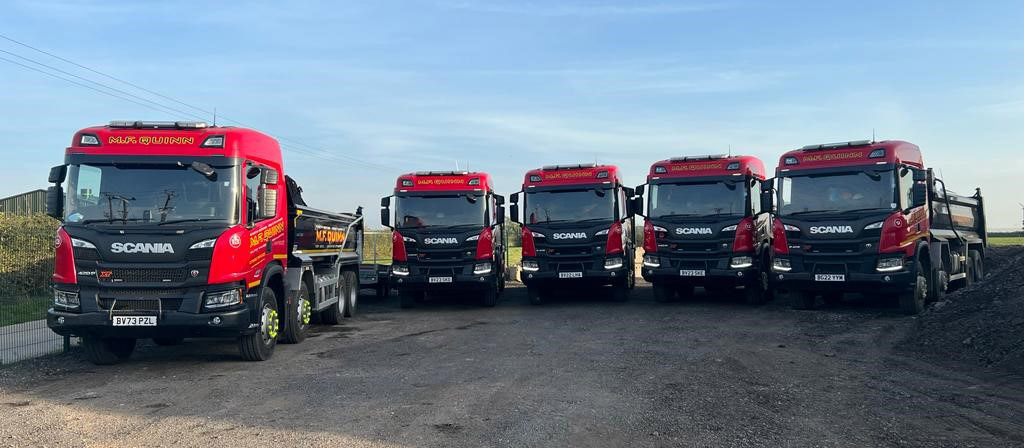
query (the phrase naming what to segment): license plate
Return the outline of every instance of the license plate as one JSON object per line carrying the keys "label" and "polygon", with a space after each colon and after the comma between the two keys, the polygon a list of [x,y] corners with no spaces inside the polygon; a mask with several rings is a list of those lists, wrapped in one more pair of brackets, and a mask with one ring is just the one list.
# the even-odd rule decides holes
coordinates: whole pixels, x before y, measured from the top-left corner
{"label": "license plate", "polygon": [[451,283],[453,282],[453,278],[451,277],[429,277],[428,282],[431,283]]}
{"label": "license plate", "polygon": [[583,272],[559,272],[559,278],[583,278]]}
{"label": "license plate", "polygon": [[680,271],[680,276],[689,277],[702,277],[706,276],[706,270],[691,270],[685,269]]}
{"label": "license plate", "polygon": [[156,316],[113,316],[113,326],[157,326],[157,320]]}
{"label": "license plate", "polygon": [[815,281],[830,282],[841,282],[845,281],[845,274],[815,274]]}

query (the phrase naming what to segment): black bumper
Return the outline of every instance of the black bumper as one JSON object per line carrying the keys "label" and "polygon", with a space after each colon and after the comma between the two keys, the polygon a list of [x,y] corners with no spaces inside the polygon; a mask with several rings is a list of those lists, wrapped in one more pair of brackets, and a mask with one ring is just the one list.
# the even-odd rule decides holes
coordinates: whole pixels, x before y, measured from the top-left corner
{"label": "black bumper", "polygon": [[[830,256],[814,256],[792,255],[788,256],[792,266],[792,271],[783,272],[773,268],[769,276],[769,282],[774,289],[786,291],[877,293],[885,294],[898,293],[913,289],[917,273],[917,265],[912,258],[905,259],[903,269],[892,272],[877,272],[875,267],[880,255],[875,254],[867,255],[858,254],[846,257]],[[844,281],[824,281],[816,279],[817,274],[843,274]]]}
{"label": "black bumper", "polygon": [[[740,286],[756,282],[759,277],[760,269],[756,262],[759,258],[752,254],[735,254],[731,253],[710,254],[703,256],[663,254],[657,254],[659,266],[655,267],[645,264],[641,272],[644,279],[653,283],[664,283],[685,284],[697,286]],[[734,256],[750,256],[756,263],[750,267],[734,269],[730,267],[730,262]],[[704,275],[693,275],[702,271]]]}
{"label": "black bumper", "polygon": [[428,291],[455,290],[484,290],[495,285],[497,275],[492,269],[491,273],[480,275],[469,275],[461,274],[450,276],[440,276],[440,278],[449,277],[453,278],[451,282],[432,282],[430,278],[438,278],[438,276],[433,276],[418,274],[411,274],[407,276],[392,275],[390,282],[392,286],[400,290],[417,290]]}
{"label": "black bumper", "polygon": [[584,260],[579,258],[568,261],[561,259],[529,258],[529,260],[538,262],[538,270],[534,271],[522,270],[520,274],[521,281],[528,286],[556,286],[589,285],[594,286],[615,285],[628,279],[628,267],[625,263],[620,267],[613,269],[605,269],[604,265],[606,257],[602,257]]}
{"label": "black bumper", "polygon": [[[225,311],[196,314],[177,311],[166,311],[160,314],[143,312],[133,313],[119,312],[118,315],[157,316],[157,325],[150,327],[115,327],[109,312],[100,311],[79,313],[60,311],[51,308],[47,313],[47,324],[56,334],[72,336],[127,337],[141,338],[164,337],[234,337],[256,331],[250,312],[247,308]],[[215,324],[215,318],[219,318],[219,323]]]}

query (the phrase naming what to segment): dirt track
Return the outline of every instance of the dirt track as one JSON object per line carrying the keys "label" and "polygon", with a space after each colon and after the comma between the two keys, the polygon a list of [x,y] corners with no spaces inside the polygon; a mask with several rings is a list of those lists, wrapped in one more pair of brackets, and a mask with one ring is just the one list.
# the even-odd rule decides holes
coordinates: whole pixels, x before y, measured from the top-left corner
{"label": "dirt track", "polygon": [[924,361],[894,347],[915,321],[871,301],[850,301],[835,309],[797,312],[775,303],[757,309],[705,296],[689,303],[655,304],[648,287],[641,287],[627,304],[594,299],[569,300],[541,307],[528,306],[523,288],[511,289],[496,309],[482,309],[454,301],[400,312],[394,300],[383,304],[364,297],[361,316],[342,326],[324,329],[300,346],[280,346],[272,361],[257,364],[239,362],[233,342],[191,342],[169,349],[145,345],[128,364],[110,368],[94,367],[73,354],[0,369],[0,446],[245,446],[739,446],[1024,446],[1024,382],[1018,377],[959,364]]}

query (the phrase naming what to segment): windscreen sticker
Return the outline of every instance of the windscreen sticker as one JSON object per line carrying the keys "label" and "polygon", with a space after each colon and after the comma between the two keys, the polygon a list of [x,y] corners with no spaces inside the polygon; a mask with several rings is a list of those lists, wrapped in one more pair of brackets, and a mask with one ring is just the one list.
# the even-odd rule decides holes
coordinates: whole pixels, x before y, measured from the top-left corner
{"label": "windscreen sticker", "polygon": [[107,144],[134,145],[195,145],[195,137],[165,136],[109,136]]}
{"label": "windscreen sticker", "polygon": [[833,152],[810,155],[803,157],[802,161],[806,162],[831,161],[840,160],[856,159],[865,157],[865,152],[861,151],[849,151],[845,152]]}
{"label": "windscreen sticker", "polygon": [[419,185],[462,185],[466,183],[468,179],[460,177],[431,177],[429,178],[417,178],[416,182],[418,186]]}
{"label": "windscreen sticker", "polygon": [[677,172],[699,171],[708,170],[720,170],[725,168],[723,164],[719,163],[712,164],[692,164],[674,165],[670,165],[669,170]]}
{"label": "windscreen sticker", "polygon": [[574,179],[594,177],[594,173],[592,171],[576,170],[574,171],[561,171],[546,173],[543,174],[544,179],[548,180],[565,179]]}

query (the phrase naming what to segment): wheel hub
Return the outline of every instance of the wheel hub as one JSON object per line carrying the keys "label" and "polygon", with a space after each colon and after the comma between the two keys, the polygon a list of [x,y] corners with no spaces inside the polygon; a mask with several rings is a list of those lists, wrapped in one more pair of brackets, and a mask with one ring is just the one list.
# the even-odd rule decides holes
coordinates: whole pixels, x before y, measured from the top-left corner
{"label": "wheel hub", "polygon": [[278,315],[277,311],[268,306],[264,306],[261,318],[261,334],[263,335],[263,339],[265,343],[277,338],[279,329]]}
{"label": "wheel hub", "polygon": [[311,320],[311,307],[309,301],[305,298],[301,298],[298,302],[298,314],[300,317],[302,325],[308,325]]}

